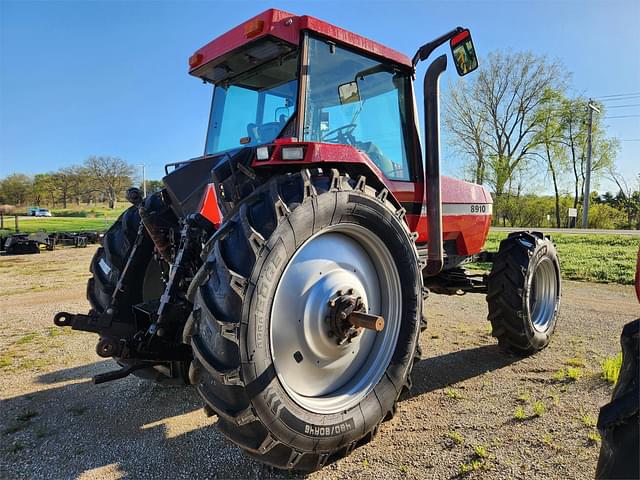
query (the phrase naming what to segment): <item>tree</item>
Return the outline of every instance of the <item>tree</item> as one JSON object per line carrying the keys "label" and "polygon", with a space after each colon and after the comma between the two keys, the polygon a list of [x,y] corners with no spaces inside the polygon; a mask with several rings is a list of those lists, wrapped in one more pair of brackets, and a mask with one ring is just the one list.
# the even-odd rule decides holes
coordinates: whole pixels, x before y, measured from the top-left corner
{"label": "tree", "polygon": [[[154,193],[158,192],[164,188],[164,183],[160,180],[148,180],[146,181],[147,193],[148,195]],[[140,187],[142,190],[142,185]]]}
{"label": "tree", "polygon": [[8,203],[19,206],[25,205],[31,197],[32,185],[32,179],[28,176],[23,174],[15,173],[6,177],[0,181],[0,198],[2,203]]}
{"label": "tree", "polygon": [[63,168],[52,174],[52,180],[58,195],[62,203],[63,208],[67,208],[68,199],[76,182],[76,170],[72,167],[70,168]]}
{"label": "tree", "polygon": [[561,65],[529,52],[516,53],[496,52],[489,55],[467,88],[465,80],[460,80],[455,88],[451,89],[445,110],[445,123],[459,151],[464,152],[474,166],[476,181],[480,180],[493,188],[497,199],[504,194],[514,173],[532,156],[538,141],[536,134],[541,121],[538,111],[545,98],[545,93],[550,89],[558,91],[563,89],[566,76]]}
{"label": "tree", "polygon": [[[585,97],[563,99],[559,110],[563,127],[563,133],[561,142],[567,150],[573,176],[574,197],[573,208],[577,208],[583,194],[587,163],[587,143],[589,118],[588,101]],[[616,154],[619,149],[619,141],[614,138],[607,138],[601,120],[604,115],[604,107],[600,104],[596,104],[601,114],[593,114],[592,137],[592,162],[591,173],[594,180],[613,165]]]}
{"label": "tree", "polygon": [[464,81],[460,80],[456,86],[450,85],[448,101],[445,106],[444,124],[447,129],[452,135],[449,142],[453,148],[471,160],[468,166],[473,183],[483,184],[485,180],[485,146],[484,141],[486,124],[485,116],[478,114],[479,105],[475,98],[469,95],[465,95]]}
{"label": "tree", "polygon": [[129,187],[132,183],[132,176],[135,171],[134,167],[120,158],[108,156],[91,156],[86,160],[84,165],[93,185],[94,190],[102,192],[106,197],[110,208],[115,208],[117,203],[117,197],[124,192],[125,188]]}
{"label": "tree", "polygon": [[540,108],[537,113],[538,119],[540,126],[536,133],[534,142],[539,146],[534,153],[544,160],[546,168],[551,176],[554,191],[555,201],[554,213],[555,213],[556,228],[561,228],[559,177],[566,169],[567,157],[562,142],[564,127],[561,117],[559,114],[564,97],[562,92],[548,88]]}
{"label": "tree", "polygon": [[56,193],[56,189],[51,173],[45,173],[43,174],[35,174],[32,186],[32,197],[36,205],[44,204],[55,205]]}
{"label": "tree", "polygon": [[598,199],[600,203],[610,205],[625,212],[627,218],[626,227],[640,229],[640,173],[636,178],[636,182],[635,186],[629,184],[623,176],[610,166],[607,170],[608,177],[615,182],[619,190],[618,194],[615,197],[607,192]]}

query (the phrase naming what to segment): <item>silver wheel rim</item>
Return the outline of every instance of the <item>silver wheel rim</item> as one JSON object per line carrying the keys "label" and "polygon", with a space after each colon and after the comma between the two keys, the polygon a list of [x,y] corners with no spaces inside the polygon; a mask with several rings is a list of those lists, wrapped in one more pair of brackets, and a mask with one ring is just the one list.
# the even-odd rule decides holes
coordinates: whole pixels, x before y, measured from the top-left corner
{"label": "silver wheel rim", "polygon": [[[281,276],[272,305],[269,336],[274,367],[281,384],[294,401],[304,408],[313,412],[325,414],[343,411],[357,404],[378,384],[389,364],[395,349],[400,329],[401,305],[400,278],[393,258],[383,241],[369,230],[356,224],[340,224],[328,228],[308,239],[295,253]],[[384,316],[385,326],[381,333],[366,329],[351,342],[340,345],[327,333],[330,329],[327,319],[330,312],[329,302],[340,292],[350,291],[362,298],[367,312]]]}
{"label": "silver wheel rim", "polygon": [[557,298],[557,273],[554,265],[550,258],[544,257],[537,265],[530,281],[529,306],[530,317],[534,328],[538,331],[543,332],[548,329],[555,313]]}

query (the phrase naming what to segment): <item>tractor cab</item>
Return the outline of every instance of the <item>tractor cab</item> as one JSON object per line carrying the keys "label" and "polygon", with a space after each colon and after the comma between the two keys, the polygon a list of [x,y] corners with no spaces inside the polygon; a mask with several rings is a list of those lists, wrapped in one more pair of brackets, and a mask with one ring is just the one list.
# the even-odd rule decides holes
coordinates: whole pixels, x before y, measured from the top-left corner
{"label": "tractor cab", "polygon": [[[207,47],[192,56],[192,64],[202,63],[190,72],[215,85],[204,154],[213,155],[234,149],[270,144],[278,138],[290,138],[305,142],[317,142],[350,145],[365,153],[388,179],[409,181],[415,177],[416,169],[412,162],[418,158],[416,126],[411,88],[413,69],[409,59],[398,53],[386,58],[354,46],[356,36],[351,33],[351,42],[338,43],[323,36],[320,28],[302,28],[301,24],[314,25],[310,18],[290,16],[280,19],[284,12],[271,10],[242,26],[247,42],[225,54],[206,62]],[[297,43],[290,43],[282,38],[281,30],[296,29]],[[212,43],[222,42],[223,36]]]}

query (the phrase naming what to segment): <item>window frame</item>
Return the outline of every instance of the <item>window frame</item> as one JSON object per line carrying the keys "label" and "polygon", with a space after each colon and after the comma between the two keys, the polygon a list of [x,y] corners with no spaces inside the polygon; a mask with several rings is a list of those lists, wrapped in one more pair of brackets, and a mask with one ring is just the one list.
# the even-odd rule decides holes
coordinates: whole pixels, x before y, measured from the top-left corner
{"label": "window frame", "polygon": [[399,179],[384,177],[390,182],[413,183],[423,181],[421,164],[422,160],[416,115],[418,114],[414,110],[415,101],[414,97],[413,82],[415,72],[406,66],[393,62],[388,59],[359,49],[315,32],[303,31],[301,37],[300,72],[299,70],[298,103],[296,112],[297,117],[297,134],[299,139],[303,140],[306,110],[306,104],[309,76],[309,39],[318,39],[326,43],[332,44],[340,48],[380,63],[405,74],[404,99],[405,116],[403,124],[401,115],[401,125],[403,133],[409,171],[408,179]]}

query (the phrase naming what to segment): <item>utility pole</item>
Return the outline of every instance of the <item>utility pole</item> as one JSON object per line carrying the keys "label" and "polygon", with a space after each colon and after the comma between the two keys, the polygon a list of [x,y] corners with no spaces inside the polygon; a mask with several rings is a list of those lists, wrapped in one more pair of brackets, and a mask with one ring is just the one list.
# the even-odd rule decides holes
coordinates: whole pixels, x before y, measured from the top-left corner
{"label": "utility pole", "polygon": [[142,180],[143,194],[143,198],[146,198],[147,194],[146,187],[146,181],[145,170],[146,166],[143,162],[143,164],[138,164],[141,166],[142,170]]}
{"label": "utility pole", "polygon": [[600,114],[600,110],[593,104],[592,99],[589,99],[588,105],[589,115],[587,155],[587,166],[586,173],[583,196],[583,209],[582,228],[588,228],[588,215],[590,196],[590,186],[592,162],[592,138],[593,116],[594,111]]}

